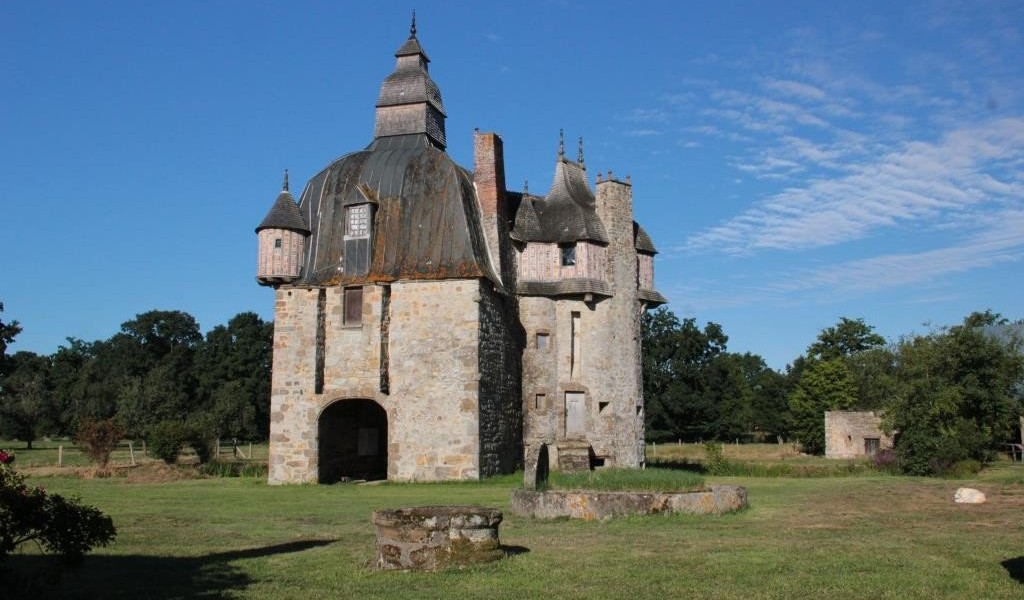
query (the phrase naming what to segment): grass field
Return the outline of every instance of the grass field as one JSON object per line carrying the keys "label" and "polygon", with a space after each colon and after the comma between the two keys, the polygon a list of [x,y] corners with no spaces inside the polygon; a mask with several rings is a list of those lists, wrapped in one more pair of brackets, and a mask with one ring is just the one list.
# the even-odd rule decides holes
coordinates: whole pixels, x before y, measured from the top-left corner
{"label": "grass field", "polygon": [[[77,494],[113,517],[119,533],[116,544],[89,555],[81,569],[68,575],[49,594],[61,598],[296,598],[824,598],[1023,598],[1024,587],[1024,466],[1002,463],[968,481],[880,476],[821,478],[706,478],[708,483],[738,483],[748,487],[751,507],[740,513],[721,517],[655,516],[601,522],[533,521],[506,514],[499,533],[509,555],[499,562],[438,574],[375,572],[369,567],[376,546],[369,513],[379,508],[435,504],[477,504],[507,509],[510,490],[521,483],[517,475],[479,483],[304,486],[267,486],[261,479],[194,479],[155,483],[133,483],[127,478],[88,479],[43,476],[32,481],[54,493]],[[982,506],[952,504],[952,492],[962,484],[980,488],[990,499]],[[8,566],[16,573],[49,568],[48,559],[27,553],[13,556]]]}

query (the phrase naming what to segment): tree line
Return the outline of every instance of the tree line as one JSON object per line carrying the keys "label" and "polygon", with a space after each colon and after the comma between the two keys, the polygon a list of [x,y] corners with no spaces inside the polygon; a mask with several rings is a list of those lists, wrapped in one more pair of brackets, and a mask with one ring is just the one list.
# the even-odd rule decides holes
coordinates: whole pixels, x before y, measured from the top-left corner
{"label": "tree line", "polygon": [[126,437],[145,438],[159,423],[178,423],[211,438],[267,439],[269,430],[269,407],[273,325],[251,312],[242,312],[203,335],[196,320],[186,312],[155,310],[140,314],[122,324],[119,332],[107,339],[89,342],[71,337],[50,356],[21,351],[8,355],[7,347],[22,329],[16,321],[0,322],[0,436],[32,442],[45,436],[74,436],[82,423],[114,419]]}
{"label": "tree line", "polygon": [[895,456],[900,470],[913,474],[939,474],[962,461],[989,462],[1006,442],[1019,441],[1019,418],[1024,412],[1024,359],[1019,330],[999,315],[988,311],[970,313],[960,324],[888,342],[861,319],[841,318],[836,325],[822,330],[815,341],[781,373],[769,368],[760,356],[727,352],[727,336],[719,325],[709,321],[702,329],[693,318],[680,320],[664,306],[643,317],[643,367],[648,441],[762,439],[796,439],[807,453],[821,454],[825,451],[824,412],[831,410],[873,410],[883,413],[883,428],[895,434]]}
{"label": "tree line", "polygon": [[[642,322],[642,360],[647,440],[651,442],[730,440],[797,440],[808,453],[823,454],[825,410],[876,410],[885,415],[884,427],[896,434],[896,449],[903,471],[920,474],[935,473],[961,460],[989,461],[1003,443],[1011,441],[1024,408],[1024,357],[1018,335],[993,336],[990,329],[1009,322],[991,311],[970,313],[960,324],[888,342],[861,319],[841,318],[835,326],[826,328],[783,372],[773,370],[757,354],[728,352],[728,337],[720,325],[710,322],[701,327],[691,318],[680,320],[665,306],[644,315]],[[9,355],[6,348],[22,329],[16,321],[0,322],[0,435],[30,442],[43,436],[73,436],[83,422],[114,419],[127,437],[144,438],[160,424],[176,423],[208,437],[263,439],[268,437],[273,324],[245,311],[203,335],[196,320],[186,312],[153,310],[122,323],[120,331],[106,340],[87,342],[72,337],[51,356],[22,351]]]}

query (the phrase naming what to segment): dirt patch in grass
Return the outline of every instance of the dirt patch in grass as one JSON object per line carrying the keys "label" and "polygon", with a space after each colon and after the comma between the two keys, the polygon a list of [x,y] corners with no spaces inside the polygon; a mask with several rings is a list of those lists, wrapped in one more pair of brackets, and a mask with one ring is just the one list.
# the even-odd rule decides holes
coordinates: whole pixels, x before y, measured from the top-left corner
{"label": "dirt patch in grass", "polygon": [[119,465],[103,470],[93,466],[85,467],[35,467],[24,469],[24,473],[31,477],[45,478],[50,477],[67,477],[87,479],[95,479],[114,478],[131,483],[162,483],[196,478],[197,474],[194,468],[170,465],[157,461],[151,461],[135,465]]}

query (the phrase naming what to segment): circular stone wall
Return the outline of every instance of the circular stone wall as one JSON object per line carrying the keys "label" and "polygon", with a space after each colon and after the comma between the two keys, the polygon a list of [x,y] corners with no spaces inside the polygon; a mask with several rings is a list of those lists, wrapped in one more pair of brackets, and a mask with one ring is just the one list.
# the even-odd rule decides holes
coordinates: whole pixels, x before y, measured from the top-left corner
{"label": "circular stone wall", "polygon": [[372,517],[377,536],[376,568],[387,570],[401,569],[424,570],[435,570],[447,567],[492,561],[502,557],[497,529],[503,517],[498,509],[469,506],[427,506],[374,511]]}
{"label": "circular stone wall", "polygon": [[517,515],[543,519],[566,517],[589,520],[631,515],[668,514],[721,514],[738,511],[748,506],[746,489],[740,486],[719,485],[707,490],[691,492],[662,493],[622,492],[598,492],[582,490],[537,491],[521,489],[513,490],[510,509]]}

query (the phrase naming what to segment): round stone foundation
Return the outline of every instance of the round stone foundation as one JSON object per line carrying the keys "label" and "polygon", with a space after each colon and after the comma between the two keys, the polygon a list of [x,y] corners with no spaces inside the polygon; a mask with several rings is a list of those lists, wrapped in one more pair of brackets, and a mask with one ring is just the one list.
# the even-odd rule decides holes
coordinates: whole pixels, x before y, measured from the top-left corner
{"label": "round stone foundation", "polygon": [[519,489],[513,491],[511,499],[511,511],[517,515],[542,519],[562,518],[566,517],[587,520],[603,519],[631,515],[670,514],[721,514],[738,511],[748,506],[746,487],[730,485],[717,485],[708,490],[666,493],[620,492],[600,492],[581,490],[538,491]]}
{"label": "round stone foundation", "polygon": [[376,528],[377,544],[376,567],[383,570],[435,570],[496,560],[503,555],[499,542],[498,529],[503,517],[498,509],[471,506],[426,506],[373,511],[372,520]]}

